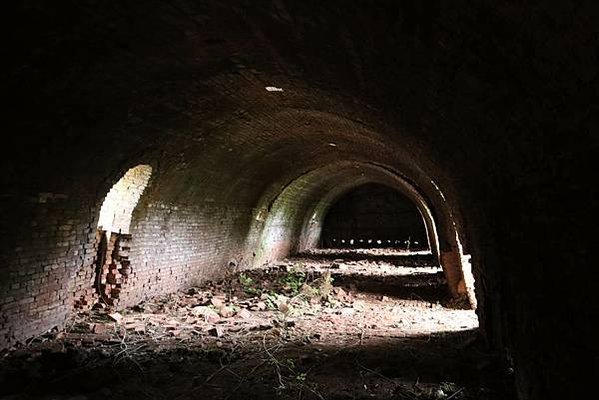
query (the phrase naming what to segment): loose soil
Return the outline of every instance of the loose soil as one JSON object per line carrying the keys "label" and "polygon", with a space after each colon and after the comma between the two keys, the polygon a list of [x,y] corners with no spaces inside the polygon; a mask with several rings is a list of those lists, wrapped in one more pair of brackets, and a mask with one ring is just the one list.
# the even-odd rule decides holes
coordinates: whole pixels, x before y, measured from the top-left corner
{"label": "loose soil", "polygon": [[499,355],[488,352],[478,338],[476,313],[448,298],[443,273],[426,254],[374,254],[328,250],[303,255],[263,268],[232,273],[220,282],[211,282],[169,296],[157,297],[118,313],[103,306],[76,316],[64,330],[53,330],[3,354],[0,377],[0,394],[12,399],[204,399],[513,399],[512,370]]}

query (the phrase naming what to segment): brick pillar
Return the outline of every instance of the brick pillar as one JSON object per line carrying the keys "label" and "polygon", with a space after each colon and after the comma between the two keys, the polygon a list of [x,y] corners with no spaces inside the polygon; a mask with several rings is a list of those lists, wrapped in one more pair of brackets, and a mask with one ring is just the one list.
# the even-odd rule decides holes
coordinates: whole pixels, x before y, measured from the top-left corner
{"label": "brick pillar", "polygon": [[449,251],[441,251],[439,260],[445,274],[451,295],[455,298],[465,295],[467,295],[467,290],[462,271],[461,256],[457,250],[453,250]]}

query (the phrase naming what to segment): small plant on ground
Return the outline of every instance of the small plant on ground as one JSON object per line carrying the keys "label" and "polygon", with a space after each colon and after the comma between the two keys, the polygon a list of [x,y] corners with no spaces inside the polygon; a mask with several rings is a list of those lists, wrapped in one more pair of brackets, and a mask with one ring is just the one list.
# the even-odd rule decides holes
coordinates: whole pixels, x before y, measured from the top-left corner
{"label": "small plant on ground", "polygon": [[284,287],[284,288],[288,290],[290,295],[293,296],[299,294],[302,287],[306,282],[306,274],[304,271],[296,270],[290,270],[281,278],[281,283]]}
{"label": "small plant on ground", "polygon": [[278,296],[275,292],[270,291],[264,298],[264,302],[269,310],[277,310],[278,308],[277,302]]}
{"label": "small plant on ground", "polygon": [[330,271],[325,271],[318,279],[314,281],[316,292],[320,297],[321,301],[327,301],[330,299],[330,295],[332,291],[333,287],[332,283],[333,281]]}
{"label": "small plant on ground", "polygon": [[245,293],[251,296],[258,296],[262,294],[262,290],[256,287],[256,282],[249,276],[245,274],[241,273],[239,276],[239,281],[241,286]]}

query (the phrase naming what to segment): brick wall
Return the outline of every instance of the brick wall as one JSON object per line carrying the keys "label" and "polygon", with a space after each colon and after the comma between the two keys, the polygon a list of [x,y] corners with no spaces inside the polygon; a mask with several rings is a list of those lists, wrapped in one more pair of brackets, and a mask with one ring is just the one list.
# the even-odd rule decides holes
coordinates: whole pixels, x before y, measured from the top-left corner
{"label": "brick wall", "polygon": [[152,295],[172,292],[207,279],[211,279],[222,275],[231,262],[236,265],[242,261],[244,239],[252,210],[241,207],[227,207],[209,203],[195,206],[155,203],[151,203],[135,214],[131,232],[132,236],[130,258],[132,270],[128,284],[128,294],[121,302],[121,306],[132,305]]}
{"label": "brick wall", "polygon": [[265,213],[264,221],[257,224],[250,247],[256,249],[253,264],[258,266],[288,255],[297,251],[301,238],[301,231],[309,209],[313,207],[316,200],[311,198],[323,184],[323,180],[309,174],[299,178],[285,188],[269,206]]}
{"label": "brick wall", "polygon": [[75,297],[90,284],[88,271],[92,269],[96,253],[94,243],[96,234],[93,202],[73,199],[61,194],[40,193],[37,197],[22,197],[3,200],[2,208],[11,210],[11,214],[4,216],[0,231],[3,237],[3,257],[0,273],[0,348],[56,326],[61,326],[72,310]]}
{"label": "brick wall", "polygon": [[74,302],[73,304],[74,308],[84,310],[88,309],[95,303],[98,298],[97,265],[99,254],[99,245],[102,239],[105,235],[105,231],[97,230],[96,228],[94,237],[89,236],[89,240],[84,244],[84,248],[87,255],[86,261],[82,263],[76,271],[73,284],[72,293]]}
{"label": "brick wall", "polygon": [[[76,307],[87,308],[98,298],[94,284],[96,277],[96,259],[101,233],[95,228],[94,207],[81,207],[81,203],[64,198],[45,195],[26,204],[20,203],[20,210],[34,214],[28,226],[2,227],[3,235],[13,235],[11,242],[20,244],[2,253],[13,255],[5,261],[9,268],[2,268],[0,300],[0,347],[5,347],[56,326],[61,326]],[[252,209],[239,206],[229,207],[209,203],[195,206],[188,206],[159,203],[141,204],[136,210],[131,227],[130,271],[117,307],[131,306],[153,295],[169,293],[204,280],[221,276],[229,265],[237,265],[243,262],[243,246]]]}

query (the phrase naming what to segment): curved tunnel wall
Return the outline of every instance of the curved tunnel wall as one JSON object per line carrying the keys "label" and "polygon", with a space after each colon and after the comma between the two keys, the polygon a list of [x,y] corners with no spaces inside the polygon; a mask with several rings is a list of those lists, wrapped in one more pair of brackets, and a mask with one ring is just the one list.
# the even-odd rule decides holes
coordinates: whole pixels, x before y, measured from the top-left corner
{"label": "curved tunnel wall", "polygon": [[[430,209],[429,202],[419,192],[404,179],[388,170],[377,165],[346,161],[328,165],[303,174],[284,187],[280,194],[273,199],[265,199],[258,209],[247,246],[247,251],[258,250],[252,252],[253,259],[250,265],[259,266],[283,258],[296,252],[316,247],[320,238],[325,217],[331,206],[340,198],[351,190],[368,183],[377,183],[392,187],[404,194],[415,204],[423,217],[432,251],[438,258],[447,278],[449,291],[453,296],[468,295],[472,304],[476,304],[474,297],[473,287],[467,287],[462,268],[470,268],[468,264],[462,265],[462,254],[440,248],[438,243],[452,243],[452,249],[459,250],[458,236],[453,219],[442,221],[443,217],[451,218],[447,204],[437,204],[438,209]],[[448,261],[447,254],[451,254],[452,258]]]}
{"label": "curved tunnel wall", "polygon": [[[439,253],[444,262],[460,263],[458,242],[442,232],[459,231],[464,253],[473,255],[483,335],[495,348],[507,348],[516,366],[518,390],[523,399],[584,398],[570,393],[582,387],[578,362],[592,353],[595,333],[580,305],[588,303],[595,279],[578,280],[579,275],[596,276],[588,261],[591,236],[579,238],[596,206],[593,190],[593,164],[597,146],[596,80],[594,2],[576,4],[485,2],[470,4],[434,2],[385,1],[366,7],[360,2],[310,3],[285,0],[244,6],[209,0],[180,1],[176,7],[164,2],[135,3],[22,2],[14,5],[14,38],[6,47],[7,72],[0,77],[4,93],[10,93],[12,106],[1,151],[0,340],[1,347],[63,323],[69,314],[77,275],[93,265],[95,230],[102,198],[129,166],[150,164],[156,176],[134,212],[131,233],[138,236],[137,265],[147,271],[151,294],[184,285],[173,276],[214,277],[230,259],[252,261],[245,244],[261,237],[254,227],[277,194],[301,174],[340,160],[380,163],[405,176],[427,196],[433,213],[443,213],[442,202],[449,205],[438,221]],[[150,284],[171,256],[178,261],[172,277]],[[558,291],[562,294],[557,310],[545,314],[546,300]],[[281,87],[284,92],[266,92],[265,86]]]}

